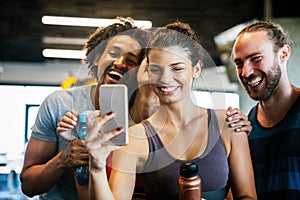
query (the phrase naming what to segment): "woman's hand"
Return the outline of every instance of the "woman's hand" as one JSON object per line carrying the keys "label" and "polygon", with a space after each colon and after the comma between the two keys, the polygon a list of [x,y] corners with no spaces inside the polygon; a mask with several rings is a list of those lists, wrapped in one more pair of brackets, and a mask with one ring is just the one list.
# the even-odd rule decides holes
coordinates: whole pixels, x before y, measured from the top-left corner
{"label": "woman's hand", "polygon": [[60,136],[69,141],[71,141],[75,139],[77,139],[77,137],[72,130],[74,129],[78,121],[79,113],[72,109],[71,111],[67,112],[64,116],[60,118],[60,122],[57,125],[57,132]]}
{"label": "woman's hand", "polygon": [[250,122],[248,119],[247,115],[246,115],[243,113],[237,108],[228,107],[227,111],[226,112],[227,117],[226,119],[227,123],[228,121],[229,127],[234,128],[235,131],[238,132],[245,132],[249,135],[252,129],[252,127]]}
{"label": "woman's hand", "polygon": [[110,143],[108,141],[115,136],[123,132],[124,128],[123,127],[119,127],[114,130],[104,133],[102,132],[102,128],[105,123],[110,120],[114,117],[115,113],[111,112],[110,112],[103,116],[100,116],[100,111],[96,111],[86,116],[88,117],[87,118],[87,134],[85,138],[86,142],[86,148],[88,149],[90,156],[90,166],[94,168],[100,169],[104,169],[106,165],[106,162],[107,158],[111,152],[122,147],[118,146],[117,146]]}

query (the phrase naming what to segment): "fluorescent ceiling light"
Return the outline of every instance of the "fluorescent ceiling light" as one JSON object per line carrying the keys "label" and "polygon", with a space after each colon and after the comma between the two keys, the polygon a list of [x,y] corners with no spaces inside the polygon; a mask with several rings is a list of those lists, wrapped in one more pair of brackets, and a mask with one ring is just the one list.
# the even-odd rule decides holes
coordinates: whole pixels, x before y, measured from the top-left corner
{"label": "fluorescent ceiling light", "polygon": [[[92,18],[72,17],[49,16],[43,16],[42,18],[42,22],[43,24],[56,25],[75,26],[76,26],[97,27],[102,26],[104,27],[120,21],[116,19],[106,19]],[[152,27],[152,23],[151,21],[143,20],[134,20],[134,24],[138,27],[145,28],[150,28]]]}
{"label": "fluorescent ceiling light", "polygon": [[43,43],[48,44],[62,44],[79,45],[84,45],[87,40],[86,38],[72,38],[56,37],[43,37],[42,39]]}
{"label": "fluorescent ceiling light", "polygon": [[42,53],[44,57],[55,58],[60,58],[77,59],[84,59],[86,58],[85,53],[86,55],[86,51],[82,50],[71,50],[53,49],[44,49]]}

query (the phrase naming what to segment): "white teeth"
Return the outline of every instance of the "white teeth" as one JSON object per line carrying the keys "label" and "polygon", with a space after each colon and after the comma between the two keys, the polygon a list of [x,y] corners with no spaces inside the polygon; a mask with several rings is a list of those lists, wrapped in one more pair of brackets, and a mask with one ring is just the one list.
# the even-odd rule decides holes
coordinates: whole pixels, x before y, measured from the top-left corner
{"label": "white teeth", "polygon": [[177,87],[161,87],[160,89],[164,92],[171,92],[175,90],[176,90]]}
{"label": "white teeth", "polygon": [[255,86],[259,84],[262,79],[261,77],[257,77],[257,78],[251,81],[252,82],[246,82],[251,86]]}
{"label": "white teeth", "polygon": [[116,71],[110,71],[109,74],[115,75],[120,77],[124,77],[122,76],[124,75]]}

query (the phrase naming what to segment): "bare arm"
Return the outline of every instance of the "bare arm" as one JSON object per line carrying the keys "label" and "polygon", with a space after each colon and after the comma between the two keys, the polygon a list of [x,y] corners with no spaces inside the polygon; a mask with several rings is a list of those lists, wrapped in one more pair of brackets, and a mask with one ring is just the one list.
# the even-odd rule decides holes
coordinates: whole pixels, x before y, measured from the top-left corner
{"label": "bare arm", "polygon": [[[136,154],[131,154],[133,145],[131,140],[128,145],[121,148],[117,146],[105,144],[104,143],[111,138],[116,135],[122,132],[122,129],[118,129],[105,133],[99,132],[99,131],[104,123],[112,118],[115,114],[106,115],[101,117],[95,112],[88,116],[88,133],[86,139],[87,143],[87,147],[90,153],[90,171],[89,194],[89,199],[105,200],[114,199],[131,199],[133,193],[135,182]],[[110,175],[109,184],[107,180],[106,169],[106,160],[108,156],[113,150],[113,163],[111,175]],[[94,123],[90,121],[96,117],[97,121]]]}
{"label": "bare arm", "polygon": [[95,111],[87,116],[87,134],[85,138],[86,140],[86,145],[89,152],[89,165],[90,169],[89,180],[89,199],[93,200],[97,200],[104,199],[104,200],[115,199],[113,194],[110,189],[107,178],[106,169],[106,160],[110,153],[120,147],[118,147],[111,145],[104,144],[105,142],[114,136],[122,132],[123,130],[122,128],[108,132],[109,133],[103,133],[101,130],[104,123],[113,118],[114,114],[115,113],[109,114],[104,115],[106,116],[100,117],[100,111]]}
{"label": "bare arm", "polygon": [[28,144],[26,149],[23,167],[20,177],[22,185],[22,191],[27,195],[31,197],[45,192],[49,190],[53,186],[60,176],[64,173],[65,169],[81,165],[87,164],[88,153],[85,149],[84,144],[79,140],[75,140],[69,143],[68,147],[56,155],[57,150],[57,146],[56,142],[47,142],[35,139],[36,138],[31,137]]}
{"label": "bare arm", "polygon": [[136,170],[141,170],[144,164],[144,162],[148,156],[148,143],[145,137],[144,129],[143,125],[139,124],[129,128],[129,141],[127,145],[113,153],[113,160],[112,173],[109,182],[112,191],[117,200],[118,199],[124,200],[128,199],[132,199],[134,191],[136,179]]}
{"label": "bare arm", "polygon": [[253,169],[251,159],[248,141],[247,134],[236,134],[231,130],[227,136],[230,142],[230,150],[228,159],[229,161],[230,175],[230,179],[232,192],[234,199],[248,199],[250,200],[257,199],[255,186]]}

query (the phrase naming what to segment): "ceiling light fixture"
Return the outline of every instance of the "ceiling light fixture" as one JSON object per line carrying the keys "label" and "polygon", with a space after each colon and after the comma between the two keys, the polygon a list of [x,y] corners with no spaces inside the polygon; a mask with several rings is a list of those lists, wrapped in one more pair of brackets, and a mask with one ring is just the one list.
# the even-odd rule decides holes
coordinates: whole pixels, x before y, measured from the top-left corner
{"label": "ceiling light fixture", "polygon": [[84,45],[87,40],[86,38],[72,38],[56,37],[43,37],[42,40],[44,44],[62,44],[79,45]]}
{"label": "ceiling light fixture", "polygon": [[59,58],[76,59],[85,59],[86,57],[86,51],[82,50],[72,50],[54,49],[44,49],[42,52],[42,53],[44,57],[53,58]]}
{"label": "ceiling light fixture", "polygon": [[[120,21],[116,19],[111,19],[93,18],[73,17],[50,16],[46,15],[42,17],[42,22],[43,24],[54,25],[74,26],[96,27],[102,26],[104,27]],[[143,28],[151,28],[152,26],[152,22],[147,20],[134,20],[134,24],[138,27]]]}

